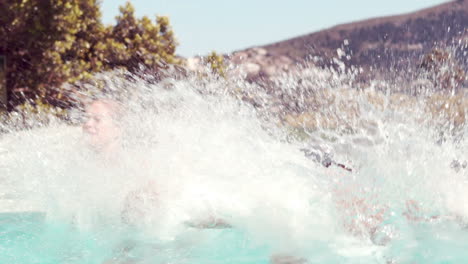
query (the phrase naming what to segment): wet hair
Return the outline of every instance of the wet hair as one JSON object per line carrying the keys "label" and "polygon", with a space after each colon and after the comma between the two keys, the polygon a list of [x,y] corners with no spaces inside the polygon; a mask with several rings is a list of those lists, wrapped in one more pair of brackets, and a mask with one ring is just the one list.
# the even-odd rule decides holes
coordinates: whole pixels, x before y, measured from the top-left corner
{"label": "wet hair", "polygon": [[95,99],[86,104],[86,108],[94,104],[101,104],[103,105],[111,111],[109,111],[111,119],[118,124],[121,122],[124,115],[124,109],[123,105],[119,102],[115,100],[107,98],[98,98],[100,99]]}

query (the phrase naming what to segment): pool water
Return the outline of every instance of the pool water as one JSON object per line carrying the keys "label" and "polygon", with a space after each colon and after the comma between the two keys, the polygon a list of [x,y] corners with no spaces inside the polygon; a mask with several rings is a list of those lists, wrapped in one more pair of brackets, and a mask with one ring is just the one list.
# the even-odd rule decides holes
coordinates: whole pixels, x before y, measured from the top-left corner
{"label": "pool water", "polygon": [[[219,263],[227,264],[234,263],[269,263],[275,253],[268,245],[255,243],[242,231],[234,228],[197,230],[189,227],[183,235],[172,240],[158,240],[131,228],[110,226],[97,232],[78,231],[72,224],[56,223],[47,221],[43,213],[0,213],[0,263],[8,263],[31,264],[36,263],[47,264],[70,263]],[[339,250],[331,249],[332,245],[317,244],[307,257],[309,263],[448,263],[465,263],[468,259],[468,231],[455,221],[441,221],[434,223],[405,224],[392,222],[398,231],[397,235],[384,245],[368,247],[356,247],[356,243],[349,243]],[[361,254],[372,249],[374,253]]]}
{"label": "pool water", "polygon": [[77,230],[72,224],[54,223],[49,223],[41,213],[1,213],[0,218],[0,263],[8,263],[31,264],[36,263],[47,264],[70,263],[227,263],[268,263],[270,256],[267,246],[251,243],[240,231],[233,229],[213,229],[199,230],[188,228],[183,237],[179,237],[173,240],[159,241],[154,238],[147,237],[136,230],[124,227],[114,227],[104,228],[97,232],[85,232]]}

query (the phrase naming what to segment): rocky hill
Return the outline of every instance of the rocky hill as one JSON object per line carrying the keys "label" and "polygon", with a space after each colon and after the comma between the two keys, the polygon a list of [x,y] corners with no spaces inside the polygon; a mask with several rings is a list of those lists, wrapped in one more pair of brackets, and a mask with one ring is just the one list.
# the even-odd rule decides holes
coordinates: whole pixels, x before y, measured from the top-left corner
{"label": "rocky hill", "polygon": [[280,71],[287,71],[306,61],[319,66],[326,66],[337,64],[336,58],[348,66],[352,65],[366,69],[389,69],[407,69],[409,65],[416,65],[423,55],[429,52],[435,47],[445,47],[462,43],[468,43],[468,0],[457,0],[408,14],[376,18],[336,26],[328,29],[265,46],[255,47],[235,52],[229,56],[231,61],[236,64],[240,64],[251,79],[266,78],[277,75]]}

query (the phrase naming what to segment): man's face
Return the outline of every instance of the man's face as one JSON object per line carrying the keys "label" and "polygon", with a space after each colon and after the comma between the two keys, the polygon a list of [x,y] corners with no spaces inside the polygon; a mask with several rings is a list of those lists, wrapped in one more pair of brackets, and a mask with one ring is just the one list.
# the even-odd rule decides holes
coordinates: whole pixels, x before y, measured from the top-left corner
{"label": "man's face", "polygon": [[100,101],[95,101],[89,105],[86,109],[87,120],[83,125],[83,130],[88,136],[88,140],[90,145],[97,148],[104,148],[115,142],[119,138],[120,134],[120,130],[115,122],[114,118],[116,114],[117,107],[114,102]]}

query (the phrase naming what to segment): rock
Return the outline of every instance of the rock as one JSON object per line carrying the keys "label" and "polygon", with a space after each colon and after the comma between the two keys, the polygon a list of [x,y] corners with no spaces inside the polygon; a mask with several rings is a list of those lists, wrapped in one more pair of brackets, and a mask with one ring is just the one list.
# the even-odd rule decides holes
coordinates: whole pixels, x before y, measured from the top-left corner
{"label": "rock", "polygon": [[186,60],[186,65],[187,69],[191,71],[195,71],[199,70],[201,66],[201,62],[200,58],[196,57],[191,57]]}
{"label": "rock", "polygon": [[262,56],[266,56],[268,52],[267,51],[267,50],[263,48],[256,47],[251,49],[251,50],[257,54]]}
{"label": "rock", "polygon": [[240,65],[241,70],[247,74],[248,75],[255,75],[259,73],[261,69],[260,65],[254,63],[248,62],[250,63],[245,63]]}

